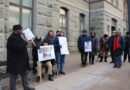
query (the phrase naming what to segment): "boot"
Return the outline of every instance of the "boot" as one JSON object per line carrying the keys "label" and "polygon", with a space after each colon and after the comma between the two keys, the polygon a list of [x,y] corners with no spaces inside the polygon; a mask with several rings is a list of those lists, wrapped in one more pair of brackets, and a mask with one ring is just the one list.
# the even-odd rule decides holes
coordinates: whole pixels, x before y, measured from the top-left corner
{"label": "boot", "polygon": [[53,75],[49,75],[48,78],[49,81],[54,81],[53,77],[51,76]]}
{"label": "boot", "polygon": [[105,62],[107,62],[107,56],[105,56],[104,60],[105,58]]}
{"label": "boot", "polygon": [[102,62],[103,60],[103,56],[99,57],[101,58],[99,62]]}
{"label": "boot", "polygon": [[36,79],[36,82],[40,82],[40,77],[39,75]]}
{"label": "boot", "polygon": [[35,90],[35,88],[29,87],[25,89],[23,90]]}

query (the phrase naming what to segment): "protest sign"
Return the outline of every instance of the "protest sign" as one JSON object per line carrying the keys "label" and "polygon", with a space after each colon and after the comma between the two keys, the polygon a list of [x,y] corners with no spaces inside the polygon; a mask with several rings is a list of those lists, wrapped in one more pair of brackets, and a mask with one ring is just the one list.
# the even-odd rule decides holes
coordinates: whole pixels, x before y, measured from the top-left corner
{"label": "protest sign", "polygon": [[40,46],[40,49],[38,49],[38,60],[41,61],[45,61],[55,59],[55,57],[54,46],[53,45],[49,45],[47,46]]}
{"label": "protest sign", "polygon": [[62,55],[66,54],[70,54],[69,53],[67,42],[67,38],[65,37],[59,37],[59,43],[61,46],[60,50]]}
{"label": "protest sign", "polygon": [[28,29],[23,30],[23,32],[27,40],[32,40],[34,37],[34,35],[30,29],[31,28],[26,28]]}
{"label": "protest sign", "polygon": [[85,52],[91,52],[92,50],[92,42],[90,40],[89,42],[85,42]]}

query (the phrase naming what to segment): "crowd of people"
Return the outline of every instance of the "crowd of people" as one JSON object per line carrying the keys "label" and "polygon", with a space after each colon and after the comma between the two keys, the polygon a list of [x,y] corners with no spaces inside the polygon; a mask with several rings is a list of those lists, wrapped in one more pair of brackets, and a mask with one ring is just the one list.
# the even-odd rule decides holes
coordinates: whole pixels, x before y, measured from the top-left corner
{"label": "crowd of people", "polygon": [[[87,35],[87,31],[85,30],[83,30],[82,35],[79,36],[78,41],[78,47],[79,51],[81,54],[81,66],[85,67],[88,63],[87,62],[87,57],[89,53],[89,64],[94,64],[96,54],[97,56],[98,54],[98,58],[100,58],[99,62],[107,62],[107,58],[110,51],[111,61],[112,62],[109,62],[114,64],[113,68],[121,68],[122,64],[122,61],[124,61],[125,62],[128,56],[128,62],[130,62],[130,49],[129,51],[130,45],[130,35],[128,31],[125,36],[121,36],[121,33],[118,31],[113,31],[111,36],[107,35],[109,34],[105,34],[100,38],[99,42],[97,38],[96,39],[96,34],[95,32],[91,32],[90,36]],[[84,43],[90,41],[92,42],[91,47],[92,45],[92,51],[90,52],[85,52],[85,48]],[[123,59],[124,60],[122,60],[122,56],[124,56]]]}
{"label": "crowd of people", "polygon": [[[115,65],[112,67],[117,68],[121,68],[122,64],[122,58],[121,58],[124,52],[124,63],[126,60],[128,56],[128,61],[130,62],[129,42],[130,42],[129,32],[127,32],[125,37],[122,37],[120,33],[118,31],[114,31],[112,32],[112,36],[107,35],[109,34],[104,34],[100,39],[100,40],[97,39],[96,34],[95,32],[91,32],[90,35],[90,37],[86,30],[83,30],[81,35],[79,37],[77,43],[78,49],[81,54],[81,66],[85,68],[88,63],[88,61],[87,60],[89,55],[89,64],[92,64],[92,66],[95,62],[95,57],[97,54],[99,59],[100,58],[99,62],[107,62],[108,60],[107,61],[109,50],[110,52],[112,61],[109,63],[113,63]],[[43,75],[42,74],[47,73],[48,75],[48,80],[50,81],[54,81],[54,77],[55,72],[54,69],[56,65],[58,73],[59,74],[65,75],[66,74],[64,70],[65,60],[65,55],[61,54],[60,49],[62,47],[59,43],[59,37],[65,37],[65,33],[62,31],[57,31],[55,36],[54,31],[50,30],[43,40],[41,39],[43,38],[39,35],[38,34],[34,40],[34,43],[36,44],[32,44],[33,67],[32,69],[33,73],[33,74],[37,76],[36,81],[39,82],[43,77],[42,78]],[[14,25],[12,30],[14,30],[8,39],[7,44],[7,73],[9,74],[10,82],[10,90],[16,90],[16,81],[18,77],[19,74],[21,77],[24,90],[36,90],[33,88],[29,87],[27,79],[27,71],[30,70],[29,63],[29,61],[27,49],[28,41],[22,34],[22,26],[20,25]],[[56,59],[51,60],[43,61],[42,62],[38,61],[38,54],[37,52],[41,45],[42,46],[46,46],[48,45],[52,45],[54,46],[55,54]],[[91,42],[91,52],[86,52],[85,49],[85,42]],[[45,72],[43,73],[43,68]],[[100,50],[99,48],[100,45]]]}

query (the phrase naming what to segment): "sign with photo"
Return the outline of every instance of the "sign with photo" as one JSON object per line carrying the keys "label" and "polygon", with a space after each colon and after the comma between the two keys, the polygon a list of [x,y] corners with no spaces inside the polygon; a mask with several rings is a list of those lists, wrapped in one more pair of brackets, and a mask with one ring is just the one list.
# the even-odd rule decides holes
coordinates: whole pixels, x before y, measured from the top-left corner
{"label": "sign with photo", "polygon": [[45,61],[55,59],[55,57],[54,46],[53,45],[49,45],[47,46],[40,46],[40,49],[38,49],[38,60],[41,61]]}
{"label": "sign with photo", "polygon": [[85,42],[85,52],[92,52],[92,42],[90,40],[89,42]]}
{"label": "sign with photo", "polygon": [[59,37],[59,43],[61,46],[60,50],[62,55],[69,54],[68,46],[67,42],[67,38],[65,37]]}
{"label": "sign with photo", "polygon": [[32,40],[34,37],[34,35],[30,29],[31,28],[26,28],[28,29],[23,30],[23,32],[27,40]]}

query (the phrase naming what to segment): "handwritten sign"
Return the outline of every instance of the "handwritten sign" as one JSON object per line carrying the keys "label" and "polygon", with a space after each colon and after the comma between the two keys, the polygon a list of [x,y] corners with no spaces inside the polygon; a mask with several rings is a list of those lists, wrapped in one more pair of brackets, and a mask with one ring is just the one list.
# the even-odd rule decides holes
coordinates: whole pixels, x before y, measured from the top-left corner
{"label": "handwritten sign", "polygon": [[69,54],[69,52],[67,42],[67,38],[65,37],[59,37],[59,43],[61,46],[60,50],[62,55]]}
{"label": "handwritten sign", "polygon": [[26,28],[28,29],[23,30],[23,32],[27,40],[32,40],[34,37],[34,35],[30,29],[31,28]]}

